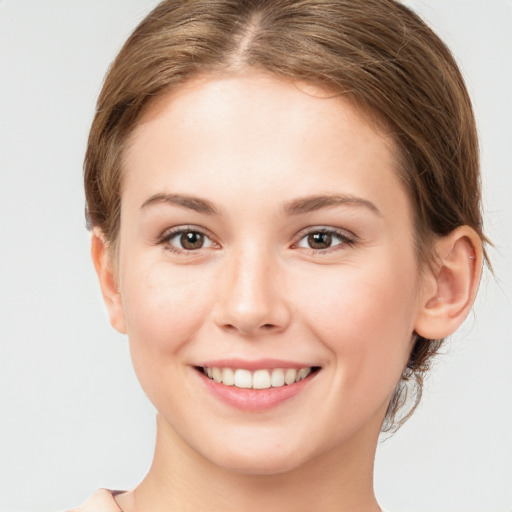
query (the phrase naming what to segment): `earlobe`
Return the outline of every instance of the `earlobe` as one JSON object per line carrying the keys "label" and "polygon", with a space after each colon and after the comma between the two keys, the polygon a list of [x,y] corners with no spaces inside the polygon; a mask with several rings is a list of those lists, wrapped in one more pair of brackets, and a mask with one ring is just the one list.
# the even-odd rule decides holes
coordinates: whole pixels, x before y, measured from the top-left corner
{"label": "earlobe", "polygon": [[111,264],[107,246],[103,233],[97,227],[93,231],[91,241],[91,255],[97,273],[102,294],[111,324],[119,333],[126,334],[126,326],[121,298]]}
{"label": "earlobe", "polygon": [[461,226],[446,236],[439,239],[436,243],[436,248],[437,259],[425,279],[425,284],[420,304],[420,308],[415,327],[415,332],[426,339],[440,339],[450,335],[460,326],[468,314],[474,302],[480,281],[483,255],[481,240],[475,231],[468,226]]}

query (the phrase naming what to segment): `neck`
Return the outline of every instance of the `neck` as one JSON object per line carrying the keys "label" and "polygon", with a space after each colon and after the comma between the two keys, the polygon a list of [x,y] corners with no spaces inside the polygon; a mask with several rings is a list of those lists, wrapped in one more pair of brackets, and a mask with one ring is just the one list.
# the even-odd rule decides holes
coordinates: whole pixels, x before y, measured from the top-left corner
{"label": "neck", "polygon": [[146,477],[134,491],[117,498],[124,512],[147,510],[154,512],[173,510],[192,511],[214,510],[226,512],[240,510],[274,512],[293,512],[305,510],[315,510],[343,512],[375,512],[380,510],[373,493],[373,465],[379,431],[359,432],[357,437],[338,447],[290,471],[268,475],[240,473],[217,466],[187,445],[169,426],[164,419],[158,416],[156,449],[153,463]]}

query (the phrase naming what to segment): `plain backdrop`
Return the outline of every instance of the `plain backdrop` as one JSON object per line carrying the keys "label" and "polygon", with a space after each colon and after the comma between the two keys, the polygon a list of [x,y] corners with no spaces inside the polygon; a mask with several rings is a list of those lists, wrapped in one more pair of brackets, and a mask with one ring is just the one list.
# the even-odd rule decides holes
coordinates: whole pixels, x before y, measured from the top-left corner
{"label": "plain backdrop", "polygon": [[[106,69],[128,34],[156,2],[148,0],[0,0],[0,483],[0,512],[55,511],[78,505],[98,487],[127,489],[135,486],[150,466],[154,439],[155,412],[142,393],[131,368],[126,340],[108,325],[89,255],[89,236],[85,228],[81,169],[86,139],[96,100]],[[461,330],[449,340],[428,382],[423,401],[415,415],[395,436],[382,442],[378,449],[375,477],[377,494],[383,506],[394,512],[493,512],[512,510],[512,135],[512,2],[508,0],[420,0],[408,2],[435,28],[453,50],[466,76],[480,128],[486,228],[496,247],[490,253],[497,277],[485,273],[476,307]]]}

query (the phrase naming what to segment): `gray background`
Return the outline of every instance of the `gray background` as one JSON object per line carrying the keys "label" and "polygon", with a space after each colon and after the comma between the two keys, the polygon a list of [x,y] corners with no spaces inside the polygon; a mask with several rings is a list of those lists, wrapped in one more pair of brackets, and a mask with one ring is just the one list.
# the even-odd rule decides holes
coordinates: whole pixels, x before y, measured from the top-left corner
{"label": "gray background", "polygon": [[[131,368],[126,341],[109,326],[89,258],[88,235],[84,227],[81,167],[87,134],[99,88],[108,65],[131,30],[156,2],[148,0],[0,0],[0,475],[0,511],[50,511],[78,505],[98,487],[130,489],[142,478],[151,460],[154,437],[154,411],[139,388]],[[460,331],[452,337],[429,380],[422,405],[413,418],[393,437],[379,446],[375,476],[378,498],[393,512],[487,512],[512,510],[512,225],[512,2],[508,0],[419,0],[410,2],[446,40],[461,64],[473,98],[480,129],[487,231],[497,247],[490,251],[497,278],[485,273],[476,309]]]}

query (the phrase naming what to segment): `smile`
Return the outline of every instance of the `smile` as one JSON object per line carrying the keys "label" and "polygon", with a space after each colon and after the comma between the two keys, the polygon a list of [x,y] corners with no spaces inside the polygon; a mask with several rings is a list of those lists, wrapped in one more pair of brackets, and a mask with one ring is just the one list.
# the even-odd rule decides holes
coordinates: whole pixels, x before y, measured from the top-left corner
{"label": "smile", "polygon": [[311,374],[318,370],[318,367],[306,367],[298,369],[289,368],[260,369],[253,371],[241,368],[217,367],[199,367],[205,376],[217,383],[243,389],[260,389],[277,388],[297,383],[305,379]]}

